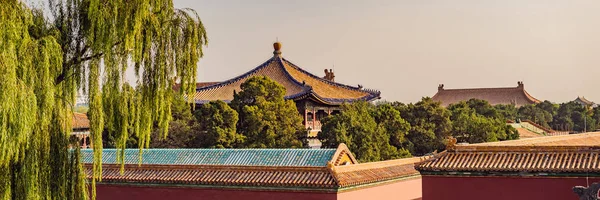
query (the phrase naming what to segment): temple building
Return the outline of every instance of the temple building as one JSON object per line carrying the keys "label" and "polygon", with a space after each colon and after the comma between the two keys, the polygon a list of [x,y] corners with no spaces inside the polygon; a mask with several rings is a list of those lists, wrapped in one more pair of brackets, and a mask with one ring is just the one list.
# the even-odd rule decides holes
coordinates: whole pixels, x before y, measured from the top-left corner
{"label": "temple building", "polygon": [[75,137],[80,141],[81,147],[82,149],[90,148],[91,142],[89,141],[90,133],[90,127],[89,120],[86,115],[87,114],[74,112],[72,118],[72,128],[71,137]]}
{"label": "temple building", "polygon": [[[102,181],[96,184],[97,200],[114,199],[141,199],[145,200],[172,199],[200,199],[223,200],[235,199],[256,200],[270,199],[335,200],[391,199],[408,200],[421,199],[421,181],[419,172],[414,169],[414,164],[424,159],[419,157],[367,163],[359,163],[343,143],[336,149],[145,149],[142,155],[142,164],[138,166],[139,160],[139,149],[127,149],[124,153],[124,173],[120,173],[120,165],[116,159],[118,151],[114,149],[103,149],[103,160]],[[88,179],[91,178],[93,151],[89,150],[82,150],[82,158]]]}
{"label": "temple building", "polygon": [[456,140],[451,139],[446,151],[439,153],[424,161],[417,163],[414,167],[422,174],[422,185],[423,199],[443,199],[448,200],[471,199],[501,200],[512,199],[517,200],[540,199],[578,199],[584,193],[591,192],[595,198],[598,194],[598,184],[594,184],[600,182],[600,132],[542,137],[507,141],[473,144],[456,144]]}
{"label": "temple building", "polygon": [[530,104],[540,103],[541,101],[533,97],[525,90],[523,82],[519,81],[517,87],[497,88],[482,88],[460,89],[445,89],[443,84],[438,85],[438,92],[431,98],[435,101],[439,101],[445,107],[451,104],[457,103],[461,101],[467,101],[471,99],[479,99],[488,101],[492,105],[504,104],[509,105],[514,105],[517,107]]}
{"label": "temple building", "polygon": [[582,97],[584,96],[580,97],[579,96],[574,100],[573,101],[582,105],[582,106],[586,106],[590,108],[593,108],[598,106],[597,104],[589,100],[588,100],[584,97]]}
{"label": "temple building", "polygon": [[372,101],[380,98],[380,92],[375,90],[366,89],[359,85],[356,87],[338,83],[334,81],[335,76],[333,71],[325,69],[325,77],[320,77],[312,74],[304,70],[281,56],[281,43],[277,42],[273,44],[274,49],[273,56],[268,60],[254,69],[234,78],[222,82],[210,83],[199,83],[194,97],[196,104],[203,104],[215,100],[221,100],[227,102],[233,100],[234,92],[239,92],[241,84],[252,76],[266,76],[280,84],[286,88],[285,98],[294,100],[299,111],[303,118],[303,123],[309,131],[309,137],[314,137],[321,129],[320,119],[340,111],[340,104],[347,102],[362,101]]}

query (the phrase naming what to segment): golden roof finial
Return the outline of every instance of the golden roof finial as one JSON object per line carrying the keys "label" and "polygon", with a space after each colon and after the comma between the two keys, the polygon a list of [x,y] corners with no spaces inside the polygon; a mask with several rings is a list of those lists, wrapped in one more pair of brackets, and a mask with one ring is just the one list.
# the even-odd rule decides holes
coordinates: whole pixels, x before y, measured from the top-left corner
{"label": "golden roof finial", "polygon": [[282,45],[281,44],[278,40],[277,36],[276,38],[276,42],[274,44],[273,42],[274,53],[273,51],[274,56],[277,56],[281,54],[281,51],[280,50]]}
{"label": "golden roof finial", "polygon": [[455,148],[457,141],[457,139],[451,136],[450,136],[447,141],[446,148],[448,150],[453,150]]}

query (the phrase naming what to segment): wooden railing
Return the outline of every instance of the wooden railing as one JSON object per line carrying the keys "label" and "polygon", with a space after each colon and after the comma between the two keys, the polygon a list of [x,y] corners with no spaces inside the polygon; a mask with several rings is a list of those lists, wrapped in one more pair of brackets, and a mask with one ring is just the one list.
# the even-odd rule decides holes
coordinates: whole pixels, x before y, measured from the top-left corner
{"label": "wooden railing", "polygon": [[316,130],[321,130],[321,127],[322,125],[320,121],[315,121],[313,124],[313,121],[310,121],[306,122],[306,127],[307,129]]}

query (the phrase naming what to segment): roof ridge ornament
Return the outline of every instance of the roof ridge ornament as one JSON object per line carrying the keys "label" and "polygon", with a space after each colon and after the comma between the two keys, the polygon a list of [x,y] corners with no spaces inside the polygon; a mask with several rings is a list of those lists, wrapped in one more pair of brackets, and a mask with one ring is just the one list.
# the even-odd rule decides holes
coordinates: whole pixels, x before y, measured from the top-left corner
{"label": "roof ridge ornament", "polygon": [[447,140],[446,147],[447,150],[455,150],[456,145],[457,143],[457,139],[451,136],[449,136]]}
{"label": "roof ridge ornament", "polygon": [[282,45],[278,40],[277,38],[277,40],[274,44],[273,42],[273,46],[274,50],[273,53],[275,57],[280,57],[282,52],[280,50],[282,46]]}

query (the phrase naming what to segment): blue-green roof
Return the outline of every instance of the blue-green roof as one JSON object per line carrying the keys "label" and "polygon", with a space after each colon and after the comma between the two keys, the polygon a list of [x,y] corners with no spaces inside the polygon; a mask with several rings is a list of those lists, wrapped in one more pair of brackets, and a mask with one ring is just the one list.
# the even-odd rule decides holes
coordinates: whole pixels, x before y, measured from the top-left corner
{"label": "blue-green roof", "polygon": [[[142,164],[181,165],[223,165],[246,166],[327,166],[327,163],[331,160],[337,149],[145,149],[143,154]],[[139,164],[139,149],[125,149],[125,164]],[[117,149],[103,149],[103,164],[117,164],[116,157],[117,153]],[[93,157],[92,149],[81,150],[84,163],[92,163]]]}

